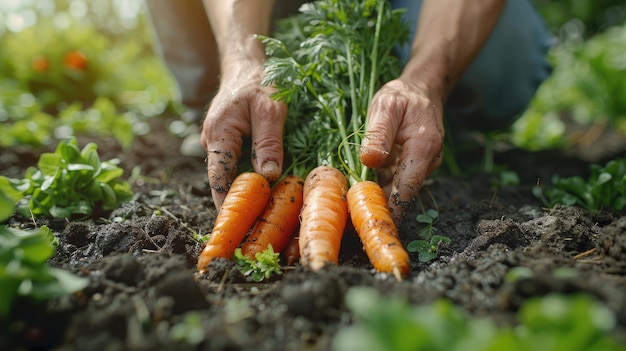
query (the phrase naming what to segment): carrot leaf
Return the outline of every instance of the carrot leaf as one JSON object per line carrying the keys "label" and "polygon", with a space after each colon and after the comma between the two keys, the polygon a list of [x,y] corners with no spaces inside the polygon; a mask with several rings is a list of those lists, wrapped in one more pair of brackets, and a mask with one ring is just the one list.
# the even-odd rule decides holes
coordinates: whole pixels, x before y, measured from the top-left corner
{"label": "carrot leaf", "polygon": [[[367,110],[375,91],[388,81],[398,76],[400,69],[399,60],[391,54],[394,48],[408,40],[408,27],[402,20],[403,10],[393,9],[388,0],[318,0],[302,6],[299,14],[279,22],[275,37],[257,36],[266,47],[265,75],[263,84],[273,86],[277,91],[272,97],[289,105],[288,117],[285,127],[285,148],[291,154],[295,172],[304,172],[322,164],[338,168],[354,182],[372,178],[368,169],[359,162],[359,150],[366,122]],[[303,178],[307,174],[299,173]]]}

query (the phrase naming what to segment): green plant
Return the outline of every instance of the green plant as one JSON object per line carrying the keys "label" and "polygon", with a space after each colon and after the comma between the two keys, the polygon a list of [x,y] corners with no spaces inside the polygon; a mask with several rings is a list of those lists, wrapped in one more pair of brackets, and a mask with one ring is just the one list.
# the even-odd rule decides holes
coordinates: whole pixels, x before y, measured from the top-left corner
{"label": "green plant", "polygon": [[622,0],[533,0],[533,2],[542,16],[550,30],[554,33],[565,32],[569,35],[574,33],[567,33],[572,31],[571,26],[576,28],[582,33],[575,33],[587,37],[603,31],[612,26],[619,25],[625,18],[625,13],[626,7]]}
{"label": "green plant", "polygon": [[146,32],[136,32],[144,37],[127,37],[113,38],[104,33],[91,22],[67,17],[68,21],[64,26],[42,15],[34,26],[0,37],[0,45],[4,48],[0,53],[0,121],[4,124],[0,134],[0,146],[11,146],[24,144],[39,146],[48,143],[53,135],[62,137],[80,132],[115,137],[127,151],[135,136],[147,133],[150,127],[146,122],[147,118],[161,114],[167,109],[180,109],[172,103],[175,95],[174,85],[162,62],[145,47],[148,41]]}
{"label": "green plant", "polygon": [[400,298],[384,297],[371,288],[357,287],[349,290],[346,296],[346,306],[354,314],[355,324],[339,331],[333,340],[332,345],[334,350],[385,351],[419,351],[504,350],[530,351],[537,350],[623,350],[623,346],[609,334],[615,328],[615,318],[611,311],[588,295],[580,294],[570,296],[552,295],[528,299],[523,305],[518,313],[519,325],[512,327],[499,327],[490,319],[468,317],[461,309],[444,298],[428,305],[412,306]]}
{"label": "green plant", "polygon": [[186,313],[182,322],[173,325],[169,333],[171,339],[176,342],[184,342],[190,345],[196,345],[203,341],[205,337],[205,333],[203,328],[200,314],[196,311],[192,311]]}
{"label": "green plant", "polygon": [[[87,279],[81,278],[61,269],[50,267],[46,264],[47,260],[53,256],[55,251],[55,238],[47,227],[43,226],[37,229],[28,231],[12,228],[7,225],[0,225],[0,316],[6,316],[10,314],[12,304],[17,296],[27,296],[40,300],[45,300],[54,298],[77,291],[87,286]],[[10,197],[0,190],[0,223],[6,222],[13,211],[13,201]]]}
{"label": "green plant", "polygon": [[271,245],[269,245],[267,249],[255,255],[255,259],[251,259],[241,253],[241,248],[236,249],[234,254],[233,259],[239,270],[246,276],[250,276],[255,282],[259,282],[269,278],[273,275],[280,275],[281,271],[279,259],[279,253],[275,253]]}
{"label": "green plant", "polygon": [[448,237],[436,234],[437,229],[435,226],[439,219],[439,214],[437,210],[433,209],[424,210],[424,211],[416,216],[416,221],[425,225],[424,227],[420,229],[418,234],[423,239],[419,240],[412,240],[407,246],[407,251],[412,252],[418,252],[418,257],[420,262],[427,262],[437,257],[439,246],[441,244],[448,244],[452,241]]}
{"label": "green plant", "polygon": [[[306,252],[301,252],[304,264],[316,271],[327,262],[337,263],[339,253],[338,241],[333,239],[341,236],[345,228],[348,204],[355,229],[362,241],[371,263],[378,270],[396,270],[398,278],[408,271],[408,255],[399,241],[392,218],[381,188],[376,184],[377,176],[375,170],[365,165],[380,165],[386,157],[385,152],[364,138],[367,121],[367,111],[377,90],[385,84],[399,75],[400,63],[393,53],[394,48],[408,40],[408,26],[402,19],[403,9],[393,9],[389,0],[319,0],[302,5],[299,14],[284,21],[284,27],[276,31],[276,38],[259,36],[265,46],[267,57],[264,65],[265,73],[263,84],[276,88],[273,98],[289,105],[284,137],[285,149],[289,151],[290,167],[285,173],[294,173],[306,181],[324,172],[321,182],[315,184],[304,200],[300,240]],[[329,230],[310,230],[321,217],[309,215],[324,201],[338,209],[331,211]],[[358,200],[358,194],[364,186],[370,188],[367,202]],[[363,213],[374,219],[368,226],[357,225]],[[384,250],[376,258],[372,253],[380,251],[373,247],[385,244],[394,250]],[[360,209],[352,208],[357,202]]]}
{"label": "green plant", "polygon": [[263,83],[277,88],[273,97],[290,105],[285,128],[288,132],[283,140],[293,159],[294,172],[304,179],[310,170],[319,165],[328,165],[339,169],[350,178],[351,183],[372,178],[374,174],[359,161],[359,147],[363,137],[368,108],[376,91],[386,82],[397,77],[400,71],[400,63],[391,53],[395,46],[408,41],[408,27],[402,20],[402,10],[392,9],[388,1],[382,0],[355,1],[321,0],[302,5],[300,13],[281,22],[276,32],[276,38],[259,36],[266,48],[265,76]]}
{"label": "green plant", "polygon": [[118,141],[124,150],[130,150],[136,134],[141,135],[139,127],[146,123],[129,112],[121,113],[112,99],[105,97],[98,97],[93,102],[90,107],[85,108],[81,102],[75,102],[62,108],[58,115],[55,125],[58,135],[61,128],[66,129],[65,134],[72,135],[76,135],[80,133],[94,135],[111,135]]}
{"label": "green plant", "polygon": [[569,206],[578,205],[590,211],[596,211],[602,209],[609,209],[620,211],[626,207],[626,158],[609,161],[604,167],[593,163],[590,167],[591,172],[589,176],[586,180],[579,176],[572,176],[563,178],[555,175],[552,180],[552,186],[544,191],[539,186],[533,187],[533,194],[543,200],[545,204],[551,207],[557,204]]}
{"label": "green plant", "polygon": [[[512,127],[512,141],[516,146],[531,150],[565,147],[570,141],[565,140],[565,125],[560,117],[567,116],[580,125],[587,126],[595,123],[600,126],[609,125],[621,131],[626,130],[626,100],[622,98],[626,92],[626,70],[622,59],[626,53],[626,46],[622,44],[626,39],[626,24],[622,24],[587,40],[570,40],[559,44],[550,51],[549,57],[554,69],[553,73],[539,88],[528,108]],[[595,136],[590,135],[577,141],[585,145],[594,141]]]}
{"label": "green plant", "polygon": [[[16,211],[24,215],[47,215],[60,218],[69,218],[75,215],[91,215],[93,210],[97,206],[101,206],[103,210],[109,210],[115,208],[122,202],[131,198],[133,194],[129,183],[119,179],[123,174],[123,169],[117,166],[118,159],[101,162],[97,150],[97,144],[89,143],[81,151],[78,147],[76,138],[72,137],[60,141],[54,153],[44,153],[40,156],[37,167],[31,167],[27,170],[23,179],[11,179],[0,175],[0,190],[4,192],[17,202]],[[26,197],[29,201],[18,201]]]}

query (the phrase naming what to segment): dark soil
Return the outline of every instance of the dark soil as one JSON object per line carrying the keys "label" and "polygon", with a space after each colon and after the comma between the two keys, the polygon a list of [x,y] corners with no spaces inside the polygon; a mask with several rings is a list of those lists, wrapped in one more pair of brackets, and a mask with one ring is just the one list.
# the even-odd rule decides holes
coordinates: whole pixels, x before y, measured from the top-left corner
{"label": "dark soil", "polygon": [[[346,232],[339,265],[313,274],[299,266],[284,267],[283,276],[261,284],[248,281],[226,260],[213,261],[209,275],[195,278],[195,264],[202,245],[192,238],[192,233],[209,234],[215,217],[203,160],[178,156],[179,139],[169,134],[160,120],[150,135],[137,140],[131,153],[123,153],[113,140],[97,140],[102,160],[120,156],[127,175],[138,165],[146,178],[133,182],[137,198],[111,213],[102,213],[90,221],[40,220],[52,228],[60,243],[51,264],[89,278],[90,286],[78,293],[48,302],[36,302],[26,298],[18,299],[10,319],[1,323],[0,349],[115,350],[327,350],[336,331],[350,323],[352,317],[344,305],[344,295],[351,286],[370,286],[389,296],[397,295],[414,304],[428,303],[443,297],[451,300],[472,316],[491,316],[502,324],[513,323],[516,311],[527,298],[555,292],[565,293],[586,292],[598,297],[618,318],[617,336],[622,338],[626,330],[626,216],[606,210],[593,214],[576,207],[547,208],[530,192],[539,179],[545,187],[552,175],[587,175],[590,162],[602,163],[618,155],[612,143],[609,155],[601,145],[594,155],[585,147],[584,159],[577,150],[533,153],[516,150],[496,152],[496,164],[518,173],[522,183],[517,186],[497,186],[497,176],[482,175],[452,177],[441,174],[432,176],[424,186],[421,197],[425,208],[437,208],[440,216],[436,232],[449,237],[452,243],[441,246],[439,258],[424,264],[412,253],[411,275],[402,282],[373,272],[354,232]],[[1,150],[0,165],[3,175],[22,178],[25,167],[35,165],[41,150],[16,148]],[[189,316],[197,316],[202,327],[196,344],[177,341],[171,336]],[[399,231],[405,244],[417,238],[422,225],[414,220],[421,207],[416,205]],[[504,278],[511,268],[523,266],[533,271],[533,276],[508,284]],[[15,217],[11,220],[32,226],[29,219]],[[556,274],[566,268],[573,274]]]}

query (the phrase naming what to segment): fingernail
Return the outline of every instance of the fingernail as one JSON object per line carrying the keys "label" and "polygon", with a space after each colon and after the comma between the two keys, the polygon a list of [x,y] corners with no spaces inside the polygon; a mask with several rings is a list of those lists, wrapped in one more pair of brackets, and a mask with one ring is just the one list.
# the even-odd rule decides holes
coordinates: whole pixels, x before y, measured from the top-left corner
{"label": "fingernail", "polygon": [[279,168],[277,163],[273,161],[267,161],[262,164],[261,169],[262,171],[268,175],[275,175],[279,173]]}

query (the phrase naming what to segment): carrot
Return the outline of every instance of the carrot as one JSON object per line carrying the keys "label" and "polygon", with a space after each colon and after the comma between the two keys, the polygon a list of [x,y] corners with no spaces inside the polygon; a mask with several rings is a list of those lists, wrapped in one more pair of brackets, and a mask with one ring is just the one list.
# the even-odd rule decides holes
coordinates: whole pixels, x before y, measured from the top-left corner
{"label": "carrot", "polygon": [[271,244],[275,252],[282,252],[292,237],[299,224],[299,215],[303,201],[303,186],[304,180],[297,176],[291,175],[286,177],[274,186],[272,190],[269,202],[264,212],[257,220],[250,234],[244,243],[241,248],[242,254],[254,260],[256,254],[265,250]]}
{"label": "carrot", "polygon": [[348,215],[346,202],[347,180],[343,174],[335,168],[327,166],[318,166],[311,171],[305,180],[304,187],[304,202],[301,213],[301,225],[299,233],[299,247],[301,255],[301,264],[315,271],[320,269],[329,264],[337,264],[340,246]]}
{"label": "carrot", "polygon": [[299,236],[293,236],[287,245],[287,246],[282,252],[285,259],[287,265],[291,265],[298,261],[300,259],[299,242]]}
{"label": "carrot", "polygon": [[367,255],[375,269],[380,272],[393,273],[398,280],[409,273],[409,256],[400,241],[398,233],[389,209],[383,189],[376,183],[372,181],[362,181],[353,185],[346,195],[352,222],[362,242]]}
{"label": "carrot", "polygon": [[196,269],[202,273],[213,258],[221,257],[230,259],[259,215],[262,213],[268,202],[271,190],[268,181],[259,174],[251,172],[244,172],[235,178],[217,215],[210,238],[200,255]]}

